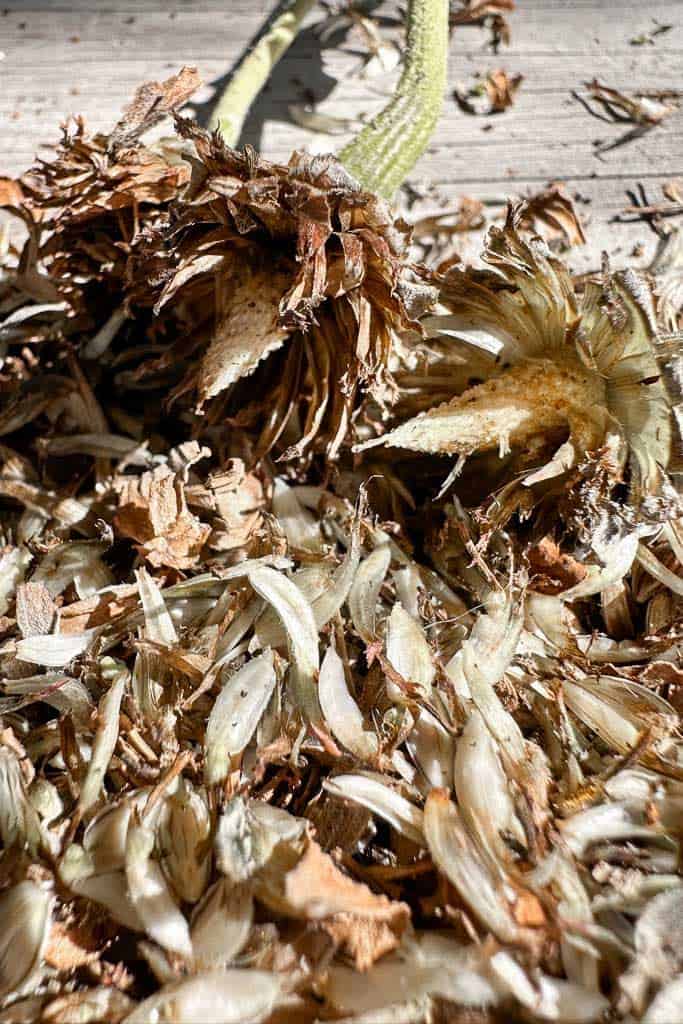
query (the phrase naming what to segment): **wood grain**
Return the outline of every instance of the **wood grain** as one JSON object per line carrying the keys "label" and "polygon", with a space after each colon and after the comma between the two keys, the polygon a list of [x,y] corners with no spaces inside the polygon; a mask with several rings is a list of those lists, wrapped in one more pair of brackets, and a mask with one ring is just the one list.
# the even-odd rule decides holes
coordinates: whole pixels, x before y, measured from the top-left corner
{"label": "wood grain", "polygon": [[[626,0],[519,0],[518,10],[509,17],[513,41],[497,55],[490,52],[488,31],[473,26],[456,29],[451,43],[450,84],[437,137],[415,171],[414,179],[435,182],[446,201],[464,194],[501,200],[561,179],[580,199],[588,224],[589,243],[572,260],[581,269],[597,265],[602,249],[610,251],[616,263],[646,264],[658,241],[645,223],[616,224],[611,221],[642,183],[649,201],[659,201],[663,182],[683,174],[683,110],[643,137],[598,156],[596,143],[616,142],[630,127],[594,119],[572,94],[585,92],[584,82],[597,75],[607,84],[621,89],[683,89],[683,0],[659,0],[647,5]],[[259,0],[107,0],[3,0],[0,27],[0,173],[19,173],[30,164],[42,144],[57,139],[59,122],[71,113],[82,112],[93,129],[108,128],[141,80],[166,77],[183,63],[196,64],[207,86],[198,97],[197,115],[207,113],[215,83],[229,69],[272,6]],[[270,86],[253,108],[243,137],[272,158],[285,159],[294,148],[339,149],[349,136],[318,137],[291,122],[289,107],[312,96],[325,112],[342,116],[370,115],[383,104],[392,77],[364,80],[355,74],[363,52],[362,41],[352,33],[321,46],[315,27],[325,13],[318,10],[274,74]],[[525,77],[514,108],[496,117],[482,118],[464,114],[453,100],[452,89],[473,84],[475,75],[499,66]],[[395,1],[375,6],[385,34],[401,40],[400,7]],[[634,46],[629,41],[654,27],[655,23],[674,25],[652,45]],[[636,243],[644,243],[641,257],[630,256]]]}

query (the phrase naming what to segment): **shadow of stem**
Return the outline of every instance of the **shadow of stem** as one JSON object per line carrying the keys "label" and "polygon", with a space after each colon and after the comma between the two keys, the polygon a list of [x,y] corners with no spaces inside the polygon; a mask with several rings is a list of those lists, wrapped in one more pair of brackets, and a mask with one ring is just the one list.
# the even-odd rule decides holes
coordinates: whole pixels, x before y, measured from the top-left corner
{"label": "shadow of stem", "polygon": [[[338,83],[336,78],[326,73],[323,66],[324,49],[337,47],[353,28],[347,27],[341,28],[322,43],[319,37],[320,22],[303,29],[274,68],[265,87],[255,98],[245,122],[239,145],[249,144],[261,152],[265,124],[269,122],[293,123],[289,113],[289,105],[300,103],[318,105],[327,98]],[[202,102],[190,102],[186,108],[203,128],[208,126],[217,99],[222,94],[244,57],[264,31],[265,25],[227,72],[208,83],[214,90],[210,98]],[[373,2],[363,5],[365,14],[377,4]]]}

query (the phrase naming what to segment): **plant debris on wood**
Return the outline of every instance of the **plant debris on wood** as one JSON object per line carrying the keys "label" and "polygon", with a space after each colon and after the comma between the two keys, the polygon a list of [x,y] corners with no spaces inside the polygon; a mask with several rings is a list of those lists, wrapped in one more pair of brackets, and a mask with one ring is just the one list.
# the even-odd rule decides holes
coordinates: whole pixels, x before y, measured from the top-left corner
{"label": "plant debris on wood", "polygon": [[592,115],[610,123],[619,122],[632,124],[636,126],[614,142],[606,144],[598,143],[597,153],[618,147],[643,135],[659,124],[678,109],[682,93],[675,90],[662,90],[651,92],[636,92],[629,94],[603,85],[596,78],[585,84],[590,97],[594,102],[593,107],[578,93],[573,94]]}
{"label": "plant debris on wood", "polygon": [[[271,163],[177,117],[177,137],[146,146],[140,135],[158,115],[183,103],[196,78],[187,69],[169,82],[143,87],[111,133],[91,136],[80,121],[68,127],[54,156],[0,187],[0,200],[26,227],[24,247],[4,253],[0,281],[0,499],[2,510],[0,568],[0,1022],[260,1022],[605,1021],[673,1021],[683,1014],[681,914],[683,553],[680,247],[660,253],[649,274],[610,269],[576,279],[551,247],[585,240],[570,198],[557,186],[509,207],[504,221],[491,227],[478,266],[447,260],[437,271],[410,260],[410,230],[388,203],[362,188],[334,157],[295,153],[287,165]],[[416,226],[427,237],[480,224],[481,205],[468,199],[449,226],[437,217]],[[482,17],[509,4],[466,5]]]}
{"label": "plant debris on wood", "polygon": [[492,51],[497,52],[501,44],[509,45],[511,38],[510,27],[506,15],[514,11],[516,7],[515,0],[456,0],[455,4],[451,3],[450,8],[449,22],[452,27],[471,25],[485,26],[490,30]]}
{"label": "plant debris on wood", "polygon": [[677,105],[670,101],[680,98],[680,93],[668,91],[659,91],[655,93],[635,93],[631,95],[606,86],[595,79],[587,84],[591,97],[600,103],[609,116],[616,120],[626,120],[636,124],[652,126],[658,124],[677,109]]}
{"label": "plant debris on wood", "polygon": [[410,252],[415,258],[431,267],[445,266],[447,261],[460,258],[458,251],[459,243],[463,236],[483,229],[486,223],[485,207],[482,201],[470,196],[462,196],[454,203],[450,202],[436,190],[429,189],[421,194],[414,193],[407,203],[409,210],[405,212],[411,228],[411,241]]}
{"label": "plant debris on wood", "polygon": [[658,234],[663,235],[668,233],[670,229],[666,228],[663,223],[664,219],[683,214],[683,182],[679,179],[673,179],[662,184],[662,191],[665,201],[657,203],[649,202],[643,186],[639,184],[638,193],[629,193],[633,201],[631,205],[623,209],[617,216],[616,220],[624,220],[643,219],[648,221]]}
{"label": "plant debris on wood", "polygon": [[553,250],[558,249],[564,250],[575,246],[585,244],[586,238],[580,216],[571,197],[561,183],[551,183],[548,187],[526,198],[522,207],[521,222],[525,229],[541,236]]}
{"label": "plant debris on wood", "polygon": [[663,24],[656,21],[656,19],[652,19],[654,24],[652,28],[630,39],[629,41],[631,45],[636,46],[655,45],[656,38],[671,31],[675,26],[672,24]]}
{"label": "plant debris on wood", "polygon": [[504,69],[497,69],[487,73],[486,78],[466,90],[459,88],[454,89],[454,96],[460,108],[469,114],[486,115],[502,113],[514,104],[516,94],[523,81],[522,74],[509,75]]}

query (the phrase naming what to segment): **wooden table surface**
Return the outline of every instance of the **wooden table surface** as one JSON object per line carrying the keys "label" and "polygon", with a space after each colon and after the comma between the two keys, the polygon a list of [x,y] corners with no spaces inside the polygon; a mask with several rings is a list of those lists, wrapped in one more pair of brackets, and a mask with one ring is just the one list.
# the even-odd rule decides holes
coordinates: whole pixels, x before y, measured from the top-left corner
{"label": "wooden table surface", "polygon": [[[595,267],[604,248],[616,264],[646,265],[658,240],[647,223],[619,224],[611,221],[641,187],[649,203],[662,200],[662,184],[683,174],[683,107],[641,138],[597,155],[596,142],[616,141],[629,130],[629,125],[606,123],[591,116],[571,92],[586,93],[585,82],[596,76],[616,89],[683,90],[683,0],[518,0],[517,10],[510,14],[511,43],[494,54],[487,29],[469,26],[455,29],[450,50],[450,81],[442,122],[413,179],[437,183],[446,197],[469,195],[493,200],[538,189],[551,180],[565,181],[587,222],[588,244],[572,256],[576,267]],[[0,173],[18,173],[28,166],[42,144],[57,139],[59,122],[69,113],[82,113],[95,130],[112,126],[120,109],[141,81],[166,77],[183,64],[196,64],[206,85],[198,96],[199,114],[206,113],[215,82],[237,58],[272,5],[255,0],[0,0]],[[339,148],[347,137],[319,137],[291,122],[288,106],[314,98],[324,112],[347,116],[372,113],[381,106],[392,83],[391,75],[365,79],[356,74],[365,48],[359,35],[352,32],[321,43],[315,28],[326,12],[317,8],[252,111],[243,137],[272,158],[286,158],[294,147]],[[499,67],[525,76],[514,107],[497,116],[479,117],[461,112],[453,98],[454,87],[473,85],[475,75]],[[397,2],[376,5],[388,38],[400,39]],[[674,27],[641,46],[630,41],[652,30],[657,23]]]}

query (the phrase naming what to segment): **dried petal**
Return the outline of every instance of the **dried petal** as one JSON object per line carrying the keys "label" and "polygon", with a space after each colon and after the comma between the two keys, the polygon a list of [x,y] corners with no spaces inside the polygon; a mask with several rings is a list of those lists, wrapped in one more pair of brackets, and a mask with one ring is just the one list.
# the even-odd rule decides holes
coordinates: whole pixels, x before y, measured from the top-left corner
{"label": "dried petal", "polygon": [[39,969],[50,931],[53,897],[49,891],[33,882],[26,880],[12,887],[0,897],[0,913],[5,924],[0,945],[0,992],[3,996],[29,988],[32,980]]}
{"label": "dried petal", "polygon": [[263,971],[232,968],[223,970],[202,971],[186,979],[166,985],[158,992],[142,1002],[125,1020],[124,1024],[146,1024],[151,1020],[167,1021],[173,1024],[184,1024],[188,1021],[210,1021],[214,1024],[257,1024],[266,1019],[276,1005],[282,990],[282,984],[277,975]]}
{"label": "dried petal", "polygon": [[387,658],[393,668],[408,682],[415,684],[425,697],[429,695],[436,673],[431,650],[420,625],[403,607],[400,603],[395,603],[387,623],[386,644]]}
{"label": "dried petal", "polygon": [[463,825],[456,807],[450,800],[447,792],[435,789],[428,795],[425,806],[424,829],[428,846],[435,863],[457,890],[460,896],[478,917],[501,941],[516,944],[524,943],[524,932],[517,923],[500,884],[491,875]]}
{"label": "dried petal", "polygon": [[249,581],[256,592],[275,609],[287,633],[287,640],[292,662],[292,685],[296,702],[306,721],[316,728],[324,731],[317,693],[316,680],[319,667],[318,632],[311,607],[295,584],[281,573],[264,566],[249,573]]}
{"label": "dried petal", "polygon": [[207,785],[214,785],[224,780],[230,770],[231,760],[242,752],[251,739],[266,708],[277,682],[272,651],[268,650],[260,656],[253,659],[225,682],[214,704],[207,724],[205,742],[205,776]]}
{"label": "dried petal", "polygon": [[325,789],[336,796],[357,802],[390,823],[400,833],[420,845],[424,845],[423,827],[423,815],[421,810],[382,782],[369,776],[361,775],[339,775],[325,782]]}
{"label": "dried petal", "polygon": [[343,663],[333,647],[329,647],[323,659],[319,677],[319,699],[323,715],[333,735],[349,750],[362,761],[375,761],[379,752],[379,741],[374,733],[365,729],[362,714],[350,693],[346,682]]}
{"label": "dried petal", "polygon": [[375,637],[376,608],[379,594],[391,561],[391,552],[388,545],[380,545],[366,558],[360,563],[348,597],[349,610],[356,630],[366,643],[370,643]]}
{"label": "dried petal", "polygon": [[193,914],[191,925],[191,934],[195,963],[202,969],[228,965],[241,951],[248,939],[251,930],[253,917],[253,901],[250,885],[234,885],[226,878],[216,882],[207,892]]}
{"label": "dried petal", "polygon": [[47,667],[61,667],[67,665],[77,657],[85,652],[94,644],[97,634],[96,630],[89,630],[85,633],[64,635],[58,634],[32,636],[18,641],[16,645],[16,655],[19,660]]}
{"label": "dried petal", "polygon": [[188,959],[192,957],[192,947],[188,923],[172,898],[160,867],[151,857],[154,846],[154,832],[141,822],[130,821],[126,844],[126,876],[132,904],[142,923],[146,932],[163,947]]}
{"label": "dried petal", "polygon": [[87,811],[99,797],[107,770],[117,741],[119,730],[119,714],[128,674],[122,672],[114,680],[109,690],[101,700],[98,710],[98,724],[86,777],[82,787],[79,803],[79,810],[81,814]]}

